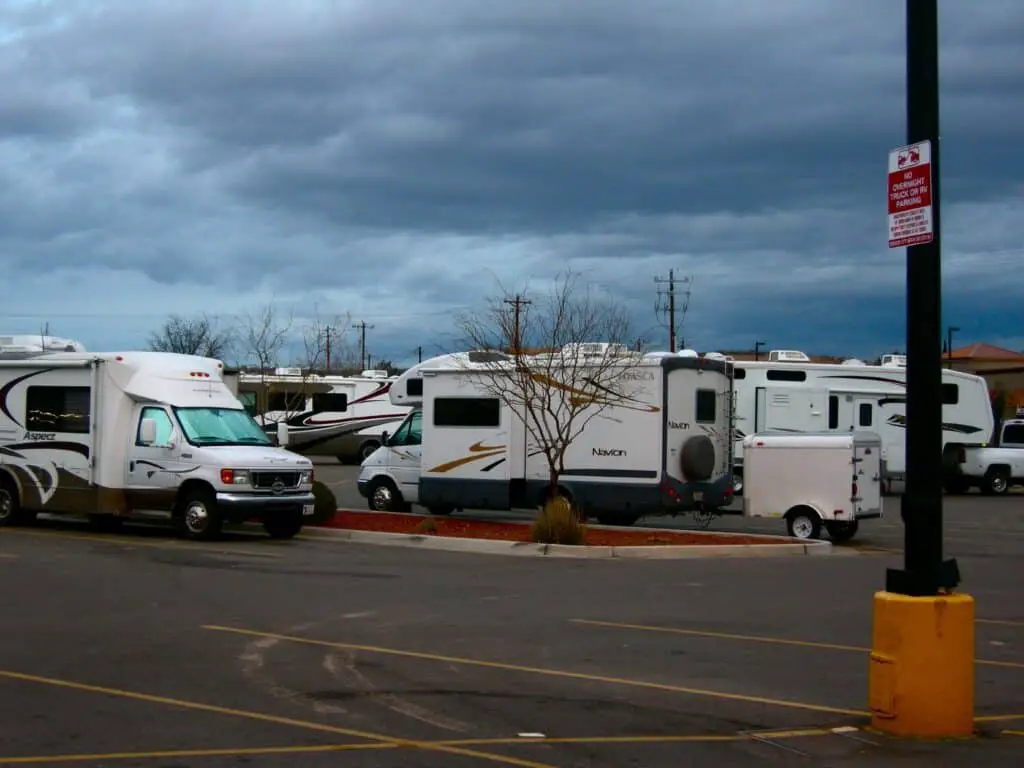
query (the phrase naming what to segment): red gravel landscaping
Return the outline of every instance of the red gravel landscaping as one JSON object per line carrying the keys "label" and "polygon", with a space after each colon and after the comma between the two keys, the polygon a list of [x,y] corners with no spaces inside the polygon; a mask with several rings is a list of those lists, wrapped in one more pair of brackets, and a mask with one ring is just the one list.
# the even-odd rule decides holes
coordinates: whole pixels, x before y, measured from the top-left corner
{"label": "red gravel landscaping", "polygon": [[[496,522],[445,516],[439,517],[406,513],[362,512],[340,510],[322,526],[332,528],[365,531],[526,542],[530,541],[530,524],[524,523]],[[720,545],[779,544],[792,542],[785,539],[754,536],[717,534],[712,532],[667,532],[659,530],[631,529],[596,529],[587,527],[586,532],[586,545],[597,546]],[[433,522],[434,530],[423,524],[428,519]]]}

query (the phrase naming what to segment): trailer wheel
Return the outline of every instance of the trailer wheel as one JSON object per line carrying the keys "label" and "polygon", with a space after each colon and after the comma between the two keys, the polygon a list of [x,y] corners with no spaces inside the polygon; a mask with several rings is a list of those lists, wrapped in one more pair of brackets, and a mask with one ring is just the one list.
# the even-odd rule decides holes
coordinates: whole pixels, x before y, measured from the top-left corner
{"label": "trailer wheel", "polygon": [[21,525],[32,521],[35,515],[22,508],[17,488],[14,482],[6,474],[0,473],[0,527]]}
{"label": "trailer wheel", "polygon": [[216,538],[220,535],[223,528],[223,518],[217,506],[215,495],[210,489],[199,486],[195,486],[184,491],[177,520],[180,532],[187,538],[197,540],[208,540]]}
{"label": "trailer wheel", "polygon": [[787,512],[785,517],[788,535],[793,538],[812,540],[820,538],[822,523],[821,518],[815,510],[806,506],[793,507]]}
{"label": "trailer wheel", "polygon": [[859,520],[847,521],[830,521],[825,523],[826,530],[834,543],[842,543],[851,540],[856,534],[859,527]]}
{"label": "trailer wheel", "polygon": [[705,435],[691,435],[684,443],[681,450],[680,467],[687,480],[694,481],[705,481],[710,479],[714,472],[716,461],[716,455],[713,442]]}
{"label": "trailer wheel", "polygon": [[1006,493],[1009,487],[1010,475],[1008,470],[1003,467],[991,467],[986,473],[983,479],[982,490],[986,495],[1001,495]]}

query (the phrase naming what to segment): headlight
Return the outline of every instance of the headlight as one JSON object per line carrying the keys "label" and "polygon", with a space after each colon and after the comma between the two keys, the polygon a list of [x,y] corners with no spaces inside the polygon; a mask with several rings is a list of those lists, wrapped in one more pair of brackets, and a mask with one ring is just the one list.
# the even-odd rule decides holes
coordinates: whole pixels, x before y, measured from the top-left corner
{"label": "headlight", "polygon": [[304,471],[300,473],[300,484],[312,484],[315,479],[315,473],[313,469]]}
{"label": "headlight", "polygon": [[251,484],[251,477],[248,470],[244,470],[225,468],[220,469],[220,478],[222,483],[226,485],[247,485]]}

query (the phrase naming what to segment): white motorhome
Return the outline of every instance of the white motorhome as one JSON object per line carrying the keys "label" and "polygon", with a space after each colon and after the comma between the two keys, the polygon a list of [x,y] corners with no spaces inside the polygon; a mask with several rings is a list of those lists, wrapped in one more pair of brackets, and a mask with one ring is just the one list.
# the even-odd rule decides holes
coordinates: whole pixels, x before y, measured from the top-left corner
{"label": "white motorhome", "polygon": [[[686,354],[642,357],[631,353],[623,357],[621,382],[628,382],[627,398],[616,397],[608,406],[600,406],[568,448],[557,491],[605,524],[630,524],[646,514],[673,514],[700,509],[712,511],[731,503],[731,381],[728,362]],[[551,491],[548,464],[525,426],[522,406],[512,407],[515,397],[497,397],[492,377],[500,377],[501,357],[510,370],[514,359],[498,352],[468,352],[434,358],[411,368],[392,387],[392,398],[415,408],[383,447],[363,462],[357,486],[372,510],[404,510],[417,503],[436,514],[446,514],[456,509],[504,509],[537,507]],[[560,390],[564,387],[550,361],[536,365],[538,385]],[[600,398],[600,390],[564,392],[564,396]],[[585,410],[578,424],[589,418]]]}
{"label": "white motorhome", "polygon": [[[742,492],[743,472],[743,440],[746,436],[767,431],[798,432],[849,432],[855,430],[869,430],[879,434],[882,441],[884,489],[894,481],[903,481],[905,470],[905,437],[906,363],[902,356],[888,355],[883,365],[813,363],[799,361],[790,350],[787,354],[770,355],[771,360],[737,362],[734,369],[735,409],[734,473],[737,493]],[[943,417],[943,445],[980,445],[989,441],[995,426],[987,384],[983,377],[950,369],[942,369]]]}
{"label": "white motorhome", "polygon": [[313,467],[309,459],[274,446],[223,381],[223,363],[214,359],[160,352],[88,353],[11,350],[0,347],[0,525],[29,523],[40,513],[81,514],[105,526],[130,517],[172,519],[183,535],[199,539],[216,537],[225,523],[258,519],[272,538],[291,538],[301,530],[305,517],[314,514]]}
{"label": "white motorhome", "polygon": [[239,378],[240,395],[254,417],[270,435],[276,434],[281,423],[287,424],[290,449],[301,454],[315,456],[335,456],[343,463],[357,463],[371,454],[380,446],[383,433],[396,428],[409,412],[409,408],[393,404],[388,394],[395,379],[382,370],[366,370],[359,376],[344,376],[304,374],[301,369],[277,369],[272,376],[243,371]]}

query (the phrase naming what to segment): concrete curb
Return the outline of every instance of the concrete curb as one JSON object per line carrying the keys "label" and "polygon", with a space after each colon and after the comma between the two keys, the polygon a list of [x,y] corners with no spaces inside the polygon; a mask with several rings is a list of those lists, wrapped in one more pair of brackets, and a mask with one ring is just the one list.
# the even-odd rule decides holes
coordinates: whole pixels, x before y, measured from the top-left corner
{"label": "concrete curb", "polygon": [[[303,530],[303,536],[377,545],[406,547],[474,553],[520,556],[548,556],[581,559],[692,559],[718,557],[761,557],[825,555],[834,553],[832,543],[824,540],[786,544],[750,544],[672,545],[590,546],[561,545],[397,533],[375,532],[312,526]],[[714,536],[740,536],[745,535],[721,533]],[[786,537],[765,537],[790,540]]]}

